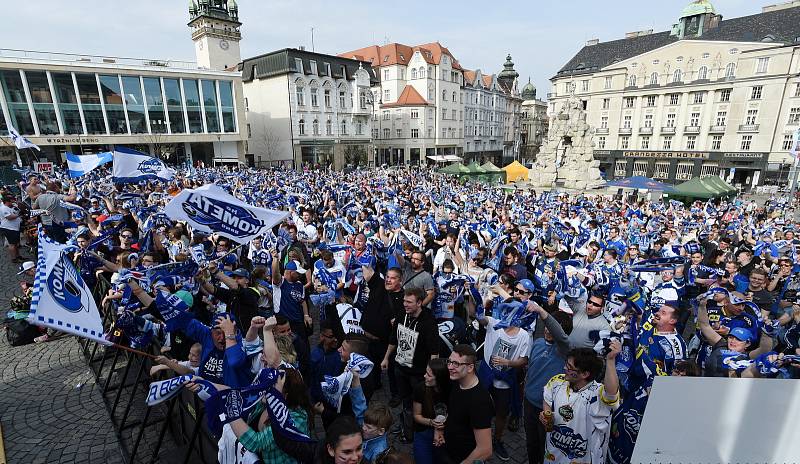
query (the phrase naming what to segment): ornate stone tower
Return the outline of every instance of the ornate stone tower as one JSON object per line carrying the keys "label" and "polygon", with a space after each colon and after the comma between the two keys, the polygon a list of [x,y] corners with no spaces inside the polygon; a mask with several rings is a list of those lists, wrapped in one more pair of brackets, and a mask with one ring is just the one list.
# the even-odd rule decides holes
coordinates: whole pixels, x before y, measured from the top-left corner
{"label": "ornate stone tower", "polygon": [[238,20],[238,7],[235,0],[189,0],[189,12],[190,20],[188,25],[192,30],[192,39],[195,45],[195,49],[198,66],[205,68],[220,70],[238,65],[241,60],[239,44],[241,37],[240,28],[241,24]]}
{"label": "ornate stone tower", "polygon": [[514,66],[511,55],[509,54],[506,59],[506,61],[504,64],[504,69],[499,73],[497,78],[500,83],[504,84],[505,88],[512,89],[514,82],[520,75],[515,71]]}

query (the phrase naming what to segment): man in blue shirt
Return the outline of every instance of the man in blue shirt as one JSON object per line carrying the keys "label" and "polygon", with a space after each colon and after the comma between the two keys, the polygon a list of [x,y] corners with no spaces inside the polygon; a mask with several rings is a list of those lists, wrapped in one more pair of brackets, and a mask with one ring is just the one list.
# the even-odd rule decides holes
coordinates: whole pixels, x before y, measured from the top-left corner
{"label": "man in blue shirt", "polygon": [[567,354],[570,348],[568,336],[572,329],[572,320],[568,314],[560,311],[550,315],[539,304],[533,303],[540,320],[545,326],[543,338],[539,338],[533,341],[529,357],[525,385],[525,403],[524,408],[527,449],[530,463],[542,463],[545,447],[545,440],[546,434],[543,426],[539,419],[539,415],[543,409],[543,392],[545,384],[554,376],[563,372]]}

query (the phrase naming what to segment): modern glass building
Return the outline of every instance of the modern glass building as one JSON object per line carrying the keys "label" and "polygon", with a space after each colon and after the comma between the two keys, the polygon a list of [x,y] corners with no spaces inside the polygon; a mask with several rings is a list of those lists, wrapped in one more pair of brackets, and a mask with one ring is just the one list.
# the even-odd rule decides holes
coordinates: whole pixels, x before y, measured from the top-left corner
{"label": "modern glass building", "polygon": [[[10,125],[42,148],[39,158],[61,163],[65,152],[94,153],[111,149],[116,144],[163,156],[175,163],[187,160],[202,161],[206,164],[237,162],[244,152],[242,132],[239,121],[244,112],[241,75],[238,71],[216,71],[197,68],[194,63],[48,53],[0,49],[0,134],[5,135]],[[13,148],[0,142],[0,164],[8,164],[15,159]]]}

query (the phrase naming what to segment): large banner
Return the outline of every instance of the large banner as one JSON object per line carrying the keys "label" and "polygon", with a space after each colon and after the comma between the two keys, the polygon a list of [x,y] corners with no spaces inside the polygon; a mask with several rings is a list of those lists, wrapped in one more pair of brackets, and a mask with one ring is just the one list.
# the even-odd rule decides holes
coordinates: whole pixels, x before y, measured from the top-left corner
{"label": "large banner", "polygon": [[112,343],[104,338],[102,322],[91,291],[81,277],[79,272],[67,254],[71,247],[54,242],[44,234],[40,225],[38,243],[38,258],[35,282],[28,321],[33,324],[50,328],[82,337],[107,345]]}
{"label": "large banner", "polygon": [[113,160],[113,153],[109,152],[105,152],[97,154],[83,155],[78,155],[68,152],[66,154],[66,158],[68,165],[68,170],[70,178],[76,178],[88,173],[100,166]]}
{"label": "large banner", "polygon": [[213,184],[207,184],[196,189],[185,189],[172,199],[165,209],[165,213],[172,219],[188,222],[193,228],[206,233],[215,233],[240,243],[250,242],[255,238],[266,233],[270,229],[288,216],[288,212],[276,211],[252,206],[230,195],[223,189]]}
{"label": "large banner", "polygon": [[169,168],[160,160],[135,150],[123,147],[115,147],[113,154],[113,170],[112,168],[113,180],[116,183],[134,183],[147,180],[158,180],[167,181],[172,180],[175,176],[175,171]]}

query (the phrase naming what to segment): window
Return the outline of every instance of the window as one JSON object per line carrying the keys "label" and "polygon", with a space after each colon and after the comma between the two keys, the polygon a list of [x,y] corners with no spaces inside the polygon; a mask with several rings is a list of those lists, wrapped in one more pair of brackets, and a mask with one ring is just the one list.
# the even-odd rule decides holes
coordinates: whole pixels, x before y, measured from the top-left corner
{"label": "window", "polygon": [[647,174],[647,165],[648,165],[647,161],[634,161],[633,168],[633,175],[636,176],[646,176]]}
{"label": "window", "polygon": [[252,135],[251,126],[248,122],[247,127],[247,134],[248,138],[252,138]]}
{"label": "window", "polygon": [[331,72],[331,68],[329,63],[325,63],[324,65],[325,69],[325,75],[330,77],[332,73]]}
{"label": "window", "polygon": [[598,143],[597,145],[598,149],[605,149],[606,143],[606,138],[605,136],[601,136],[599,137],[598,138]]}
{"label": "window", "polygon": [[411,119],[418,119],[419,117],[419,110],[413,109],[412,111],[411,109],[410,115]]}
{"label": "window", "polygon": [[711,150],[713,150],[717,151],[721,149],[721,144],[723,136],[721,135],[716,135],[712,136],[711,146]]}
{"label": "window", "polygon": [[790,111],[788,120],[788,124],[795,125],[799,123],[800,123],[800,108],[796,107],[795,108],[791,108]]}
{"label": "window", "polygon": [[702,104],[704,100],[704,97],[705,93],[703,92],[697,92],[693,94],[693,104]]}
{"label": "window", "polygon": [[384,69],[383,74],[383,80],[385,81],[389,80],[389,69]]}
{"label": "window", "polygon": [[319,74],[318,73],[317,65],[316,61],[311,60],[310,63],[311,73],[315,75]]}
{"label": "window", "polygon": [[453,92],[452,93],[452,102],[456,102],[457,100],[457,95],[455,91]]}
{"label": "window", "polygon": [[732,90],[733,89],[721,89],[719,93],[720,97],[719,101],[722,102],[730,102],[730,98]]}
{"label": "window", "polygon": [[725,74],[725,78],[728,79],[735,79],[736,67],[735,63],[729,63],[726,67]]}
{"label": "window", "polygon": [[342,120],[340,126],[341,127],[340,132],[341,135],[347,135],[347,125],[346,120]]}
{"label": "window", "polygon": [[331,90],[329,89],[325,89],[323,93],[324,97],[324,104],[326,108],[330,108],[331,106]]}
{"label": "window", "polygon": [[795,84],[794,97],[800,97],[800,83],[796,83],[798,84]]}
{"label": "window", "polygon": [[297,103],[299,106],[303,106],[305,102],[304,101],[304,89],[303,87],[298,85],[296,88],[296,95]]}
{"label": "window", "polygon": [[741,140],[740,149],[743,151],[748,151],[750,150],[753,136],[751,135],[743,135]]}
{"label": "window", "polygon": [[396,129],[396,138],[402,138],[403,134],[402,135],[402,130],[403,129],[400,128]]}
{"label": "window", "polygon": [[311,103],[312,107],[318,107],[318,89],[314,88],[310,89],[311,95]]}
{"label": "window", "polygon": [[658,74],[657,72],[653,72],[650,77],[650,85],[658,85]]}
{"label": "window", "polygon": [[635,104],[635,98],[637,97],[625,97],[624,103],[624,107],[627,108],[633,108]]}
{"label": "window", "polygon": [[673,78],[672,82],[674,83],[678,83],[682,82],[682,72],[680,69],[676,69],[673,74]]}
{"label": "window", "polygon": [[789,133],[791,134],[784,134],[783,142],[782,146],[782,150],[786,151],[791,149],[793,141],[793,134]]}
{"label": "window", "polygon": [[444,90],[442,92],[442,101],[446,101],[447,97],[447,92],[448,91]]}
{"label": "window", "polygon": [[751,92],[751,99],[755,100],[757,99],[761,99],[762,94],[763,86],[753,86]]}
{"label": "window", "polygon": [[299,135],[305,135],[305,123],[304,119],[300,119],[299,122]]}
{"label": "window", "polygon": [[312,123],[312,130],[314,136],[319,135],[319,121],[316,119],[314,119]]}
{"label": "window", "polygon": [[372,131],[372,138],[375,139],[379,139],[379,131],[377,128],[373,128]]}
{"label": "window", "polygon": [[648,127],[648,128],[652,127],[653,120],[653,116],[652,114],[649,114],[645,115],[644,123],[644,127]]}
{"label": "window", "polygon": [[757,118],[758,110],[756,109],[749,109],[747,112],[746,120],[745,121],[745,125],[755,125],[757,122]]}
{"label": "window", "polygon": [[299,58],[295,58],[295,71],[299,73],[303,73],[303,66],[302,59]]}
{"label": "window", "polygon": [[694,167],[693,163],[678,163],[676,170],[676,180],[688,180],[693,177]]}
{"label": "window", "polygon": [[629,147],[630,136],[622,136],[620,142],[620,149],[628,149]]}
{"label": "window", "polygon": [[680,102],[680,94],[676,93],[672,94],[670,94],[670,105],[678,105]]}
{"label": "window", "polygon": [[719,111],[717,112],[716,121],[716,126],[725,126],[726,124],[727,111]]}
{"label": "window", "polygon": [[692,127],[699,127],[700,115],[701,114],[697,112],[693,112],[690,116],[690,124],[688,124]]}
{"label": "window", "polygon": [[249,104],[248,99],[246,96],[244,99],[245,112],[249,112]]}
{"label": "window", "polygon": [[630,129],[631,127],[632,116],[630,115],[625,115],[624,117],[623,124],[623,128]]}
{"label": "window", "polygon": [[390,91],[389,89],[385,89],[384,92],[384,102],[386,102],[390,101]]}
{"label": "window", "polygon": [[412,68],[411,71],[411,79],[417,79],[417,70],[416,68]]}
{"label": "window", "polygon": [[416,139],[419,138],[419,129],[411,129],[411,137],[412,139]]}
{"label": "window", "polygon": [[612,77],[610,76],[606,76],[605,79],[604,88],[607,89],[611,89],[612,87]]}
{"label": "window", "polygon": [[385,139],[389,139],[390,137],[390,129],[386,128],[384,128],[383,131],[383,138]]}
{"label": "window", "polygon": [[665,136],[663,137],[662,148],[664,150],[671,150],[672,142],[672,136]]}
{"label": "window", "polygon": [[708,78],[708,68],[705,66],[701,66],[698,71],[698,74],[697,79],[700,80],[707,80]]}
{"label": "window", "polygon": [[654,167],[653,178],[660,179],[667,179],[669,176],[669,162],[655,162]]}
{"label": "window", "polygon": [[441,118],[444,120],[448,119],[447,118],[447,110],[443,108],[441,111]]}
{"label": "window", "polygon": [[608,118],[607,116],[603,116],[602,118],[601,116],[601,121],[600,128],[604,128],[602,129],[608,128]]}
{"label": "window", "polygon": [[606,110],[609,109],[610,105],[610,99],[608,98],[604,98],[602,101],[602,109]]}
{"label": "window", "polygon": [[656,105],[656,101],[657,97],[654,95],[648,95],[646,99],[646,106],[649,107],[653,107]]}
{"label": "window", "polygon": [[640,148],[644,150],[649,149],[650,143],[650,137],[648,136],[642,136],[641,139],[640,143]]}
{"label": "window", "polygon": [[714,163],[704,163],[701,167],[700,178],[715,176],[719,175],[720,170],[718,165]]}
{"label": "window", "polygon": [[588,80],[582,80],[581,83],[581,88],[582,92],[588,92],[589,90],[589,85],[590,81]]}
{"label": "window", "polygon": [[626,177],[627,161],[623,160],[617,160],[615,163],[615,168],[614,173],[615,177]]}
{"label": "window", "polygon": [[388,111],[383,111],[383,120],[389,120],[390,118],[390,112]]}
{"label": "window", "polygon": [[366,109],[367,98],[366,96],[367,92],[365,90],[361,90],[359,93],[359,97],[360,107],[362,109]]}
{"label": "window", "polygon": [[758,58],[757,65],[756,73],[767,73],[770,58],[768,57],[760,57],[762,58]]}
{"label": "window", "polygon": [[692,135],[688,136],[687,135],[686,146],[686,150],[694,150],[696,145],[696,136]]}
{"label": "window", "polygon": [[400,80],[405,80],[405,70],[404,68],[400,68],[399,70],[400,74]]}
{"label": "window", "polygon": [[326,122],[326,135],[332,135],[332,122],[329,118]]}
{"label": "window", "polygon": [[343,109],[347,107],[346,100],[346,92],[344,91],[340,91],[339,94],[339,107]]}
{"label": "window", "polygon": [[636,87],[637,80],[635,75],[631,75],[630,77],[629,75],[628,86],[631,87]]}
{"label": "window", "polygon": [[676,115],[675,113],[668,113],[667,116],[666,123],[666,127],[674,128],[675,127]]}

